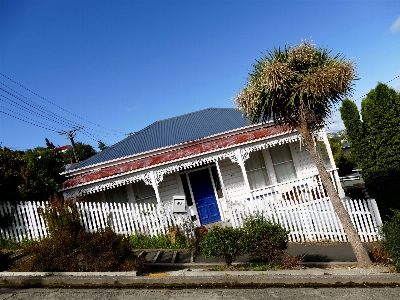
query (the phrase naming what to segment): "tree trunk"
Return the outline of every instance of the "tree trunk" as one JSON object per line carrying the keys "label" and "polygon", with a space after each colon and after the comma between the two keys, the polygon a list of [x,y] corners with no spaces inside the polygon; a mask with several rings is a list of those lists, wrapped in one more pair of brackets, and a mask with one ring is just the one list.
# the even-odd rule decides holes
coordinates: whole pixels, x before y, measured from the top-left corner
{"label": "tree trunk", "polygon": [[304,140],[306,147],[314,161],[316,165],[321,178],[322,183],[326,190],[336,213],[342,225],[358,261],[359,267],[367,268],[373,265],[366,250],[363,246],[356,230],[351,221],[350,217],[333,185],[331,178],[325,168],[322,161],[317,152],[316,145],[314,138],[310,131],[308,130],[308,126],[303,123],[303,127],[296,128],[299,132]]}

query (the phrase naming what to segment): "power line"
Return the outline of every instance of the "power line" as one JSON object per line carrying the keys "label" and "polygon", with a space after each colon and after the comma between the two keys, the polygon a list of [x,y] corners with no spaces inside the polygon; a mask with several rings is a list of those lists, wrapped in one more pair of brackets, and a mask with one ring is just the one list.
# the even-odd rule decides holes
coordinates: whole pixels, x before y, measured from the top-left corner
{"label": "power line", "polygon": [[[0,97],[2,97],[6,99],[11,102],[13,103],[9,103],[8,104],[10,105],[18,108],[24,111],[26,111],[38,116],[51,122],[60,124],[64,126],[70,126],[67,122],[61,121],[61,122],[59,121],[55,118],[51,116],[49,116],[57,120],[52,120],[52,119],[34,111],[17,103],[11,99],[8,98],[3,95],[0,95]],[[5,108],[4,106],[3,108]],[[8,109],[7,107],[6,109]]]}
{"label": "power line", "polygon": [[[361,96],[358,98],[354,100],[352,100],[353,102],[357,101],[362,98],[366,97],[368,93],[366,94],[365,94],[362,96]],[[390,80],[385,83],[387,84],[398,78],[400,78],[400,75],[397,76]]]}
{"label": "power line", "polygon": [[[45,113],[45,111],[47,111],[51,114],[56,116],[59,118],[66,120],[70,123],[74,123],[77,124],[73,126],[81,126],[81,125],[75,122],[70,121],[67,119],[54,113],[49,110],[44,108],[33,101],[24,96],[2,82],[0,82],[0,84],[1,84],[6,87],[13,92],[18,95],[25,99],[29,102],[33,104],[33,106],[40,108],[39,110]],[[28,105],[25,101],[8,92],[3,89],[1,90],[5,91],[8,94],[21,101],[27,104]],[[109,132],[105,132],[97,129],[91,128],[91,130],[92,130],[103,133],[110,134]],[[113,134],[111,135],[115,135],[117,134]]]}
{"label": "power line", "polygon": [[12,79],[1,73],[0,74],[0,75],[6,78],[16,84],[28,91],[40,98],[46,101],[64,111],[74,116],[91,124],[107,130],[109,131],[113,131],[119,133],[123,133],[114,130],[108,129],[100,125],[96,124],[81,117],[65,109],[50,101],[39,95],[31,90],[20,84]]}
{"label": "power line", "polygon": [[25,120],[19,118],[9,114],[3,111],[0,111],[1,112],[4,114],[5,114],[14,118],[30,124],[35,126],[43,128],[51,131],[58,132],[57,130],[51,129],[35,124]]}
{"label": "power line", "polygon": [[[28,103],[24,100],[17,96],[7,91],[2,88],[0,88],[0,90],[4,91],[4,92],[18,100],[31,107],[45,114],[46,114],[55,119],[63,119],[67,120],[62,122],[71,124],[68,126],[76,126],[77,124],[76,122],[72,122],[55,114],[51,112],[49,113],[45,111],[47,110],[41,107],[41,106],[34,103],[32,104]],[[8,98],[3,95],[0,95],[1,96],[18,105],[21,106],[14,101]],[[55,115],[57,117],[55,117],[51,115]]]}
{"label": "power line", "polygon": [[[28,103],[19,97],[1,88],[0,89],[16,99],[33,108],[38,110],[43,113],[49,116],[51,118],[49,118],[30,109],[1,94],[0,96],[2,97],[15,104],[16,105],[10,104],[13,106],[17,105],[21,107],[20,109],[27,111],[27,110],[34,114],[51,122],[60,124],[68,127],[73,126],[83,126],[79,124],[78,123],[69,121],[69,120],[57,115],[46,109],[45,109],[39,105],[36,104],[25,97],[23,98],[25,98],[33,104]],[[87,131],[87,134],[92,136],[98,140],[102,138],[96,134],[92,133],[89,131]],[[49,111],[50,113],[46,112]]]}

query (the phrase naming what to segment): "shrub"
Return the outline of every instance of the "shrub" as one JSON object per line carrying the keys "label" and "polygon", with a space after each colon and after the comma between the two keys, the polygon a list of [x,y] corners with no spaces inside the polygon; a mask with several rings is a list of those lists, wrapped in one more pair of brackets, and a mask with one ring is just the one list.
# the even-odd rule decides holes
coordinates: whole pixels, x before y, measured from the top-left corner
{"label": "shrub", "polygon": [[192,236],[193,232],[193,225],[186,222],[178,226],[178,232],[175,237],[175,243],[176,244],[172,245],[171,240],[171,236],[168,234],[165,235],[161,234],[155,236],[151,236],[143,234],[137,232],[129,237],[130,244],[133,249],[183,249],[194,250],[196,241]]}
{"label": "shrub", "polygon": [[381,229],[382,239],[382,243],[386,251],[390,254],[391,260],[390,264],[391,264],[396,272],[400,272],[400,210],[393,210],[393,215],[390,220],[384,223]]}
{"label": "shrub", "polygon": [[64,231],[55,236],[43,239],[37,243],[27,247],[26,251],[29,257],[11,270],[14,271],[28,272],[33,271],[43,272],[74,271],[78,269],[76,261],[72,259],[72,254],[75,253],[77,246],[75,237]]}
{"label": "shrub", "polygon": [[288,237],[288,232],[278,224],[274,224],[261,215],[257,215],[249,217],[245,220],[243,225],[244,235],[244,241],[245,251],[250,254],[250,256],[258,261],[271,263],[281,261],[284,255],[284,251],[287,247]]}
{"label": "shrub", "polygon": [[171,242],[169,236],[165,235],[150,236],[139,233],[135,233],[129,237],[130,244],[131,248],[136,249],[169,249],[172,247]]}
{"label": "shrub", "polygon": [[54,236],[58,235],[62,231],[66,231],[72,234],[77,234],[84,229],[80,223],[80,215],[76,205],[74,201],[70,199],[65,200],[56,194],[54,194],[53,198],[49,200],[49,202],[43,209],[42,207],[38,208],[38,213],[42,216],[46,223],[50,236]]}
{"label": "shrub", "polygon": [[141,258],[136,257],[131,250],[128,239],[109,230],[106,230],[93,233],[81,232],[76,236],[64,231],[59,232],[57,235],[44,239],[37,243],[30,246],[27,251],[31,256],[13,269],[16,271],[31,271],[54,272],[68,271],[72,272],[83,271],[94,272],[139,270],[142,271],[146,269],[147,263]]}
{"label": "shrub", "polygon": [[226,265],[231,266],[236,257],[244,253],[244,250],[242,242],[243,232],[240,228],[234,228],[228,227],[224,228],[218,227],[214,227],[206,234],[200,243],[200,248],[204,257],[215,258],[224,258]]}
{"label": "shrub", "polygon": [[139,258],[135,256],[130,247],[129,239],[115,233],[109,229],[104,230],[92,233],[84,232],[80,222],[80,216],[76,205],[71,199],[64,200],[55,195],[44,208],[40,208],[39,212],[43,217],[47,225],[50,236],[36,243],[25,242],[25,248],[30,257],[14,268],[15,271],[41,271],[45,272],[70,271],[120,271],[137,270],[141,271],[146,269],[147,263],[144,258]]}
{"label": "shrub", "polygon": [[369,251],[369,256],[372,262],[384,265],[388,265],[390,262],[390,254],[382,247],[373,246]]}
{"label": "shrub", "polygon": [[4,239],[0,237],[0,248],[10,250],[15,250],[19,248],[18,243],[17,243],[10,239]]}

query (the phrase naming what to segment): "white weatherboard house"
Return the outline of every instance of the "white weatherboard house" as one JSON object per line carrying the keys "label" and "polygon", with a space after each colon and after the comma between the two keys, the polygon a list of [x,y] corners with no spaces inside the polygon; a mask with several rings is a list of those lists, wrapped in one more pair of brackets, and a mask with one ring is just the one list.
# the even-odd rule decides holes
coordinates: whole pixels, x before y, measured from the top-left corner
{"label": "white weatherboard house", "polygon": [[[302,145],[298,133],[286,127],[276,127],[273,122],[251,125],[241,112],[234,109],[224,108],[210,108],[156,122],[107,149],[67,170],[64,174],[68,178],[61,188],[65,198],[78,198],[84,196],[87,202],[145,203],[163,204],[176,212],[182,211],[188,213],[197,226],[217,222],[229,222],[231,218],[230,210],[233,205],[255,199],[272,197],[277,201],[287,199],[295,201],[307,194],[310,199],[319,199],[327,196],[319,180],[318,172],[310,155]],[[325,132],[322,128],[317,138],[322,158],[340,195],[344,196]]]}

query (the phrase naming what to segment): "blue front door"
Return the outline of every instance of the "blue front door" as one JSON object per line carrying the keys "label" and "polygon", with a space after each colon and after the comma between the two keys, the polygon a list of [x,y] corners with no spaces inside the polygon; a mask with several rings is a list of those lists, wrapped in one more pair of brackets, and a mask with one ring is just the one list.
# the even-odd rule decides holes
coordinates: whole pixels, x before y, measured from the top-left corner
{"label": "blue front door", "polygon": [[214,222],[220,221],[221,218],[216,199],[214,190],[209,171],[208,169],[204,169],[189,173],[190,183],[195,203],[196,203],[198,214],[202,225]]}

